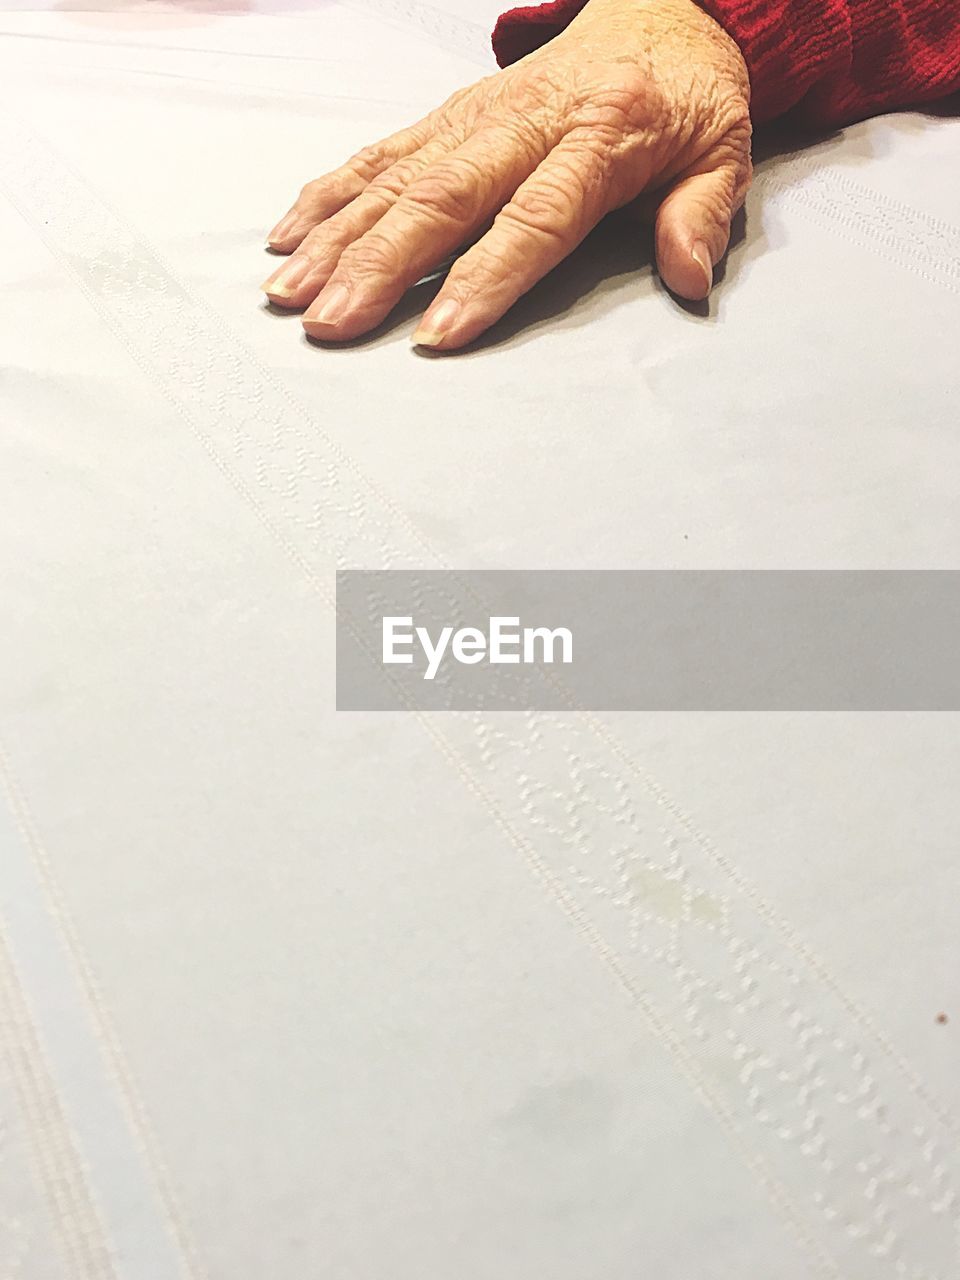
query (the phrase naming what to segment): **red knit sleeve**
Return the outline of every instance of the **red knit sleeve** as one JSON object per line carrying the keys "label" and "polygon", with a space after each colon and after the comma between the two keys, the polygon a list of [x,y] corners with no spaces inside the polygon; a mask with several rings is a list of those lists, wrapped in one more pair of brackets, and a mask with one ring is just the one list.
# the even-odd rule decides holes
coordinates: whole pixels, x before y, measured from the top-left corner
{"label": "red knit sleeve", "polygon": [[[753,118],[758,125],[789,113],[793,118],[820,125],[838,125],[888,109],[931,101],[960,89],[960,0],[698,0],[701,5],[740,46],[751,77]],[[553,0],[538,7],[513,9],[500,16],[493,35],[494,51],[501,66],[511,63],[558,34],[584,6],[587,0]]]}

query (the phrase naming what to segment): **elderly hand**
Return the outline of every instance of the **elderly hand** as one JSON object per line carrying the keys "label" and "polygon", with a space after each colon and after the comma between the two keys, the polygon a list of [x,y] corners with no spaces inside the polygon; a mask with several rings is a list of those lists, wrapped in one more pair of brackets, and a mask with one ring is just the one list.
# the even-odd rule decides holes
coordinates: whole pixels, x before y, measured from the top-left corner
{"label": "elderly hand", "polygon": [[382,321],[406,290],[459,247],[476,240],[455,262],[413,337],[416,343],[434,348],[455,349],[478,337],[587,235],[604,215],[649,192],[658,203],[655,240],[660,275],[671,290],[689,300],[703,299],[711,288],[713,267],[726,249],[732,216],[743,201],[750,179],[749,84],[738,46],[691,0],[591,0],[563,33],[514,65],[459,92],[417,124],[361,151],[339,169],[306,185],[296,203],[269,235],[270,247],[294,254],[262,286],[271,301],[287,307],[306,307],[302,325],[312,337],[342,341],[363,334]]}

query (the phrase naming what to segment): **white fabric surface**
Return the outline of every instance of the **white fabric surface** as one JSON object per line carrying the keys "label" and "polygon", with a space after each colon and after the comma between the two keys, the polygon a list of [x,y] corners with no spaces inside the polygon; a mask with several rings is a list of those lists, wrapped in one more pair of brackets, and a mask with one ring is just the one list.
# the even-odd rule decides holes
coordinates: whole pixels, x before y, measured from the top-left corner
{"label": "white fabric surface", "polygon": [[0,1021],[0,1275],[6,1280],[425,1280],[728,1280],[733,1277],[956,1280],[960,744],[956,716],[338,716],[333,709],[333,569],[347,567],[958,567],[956,348],[960,301],[960,119],[911,113],[880,119],[761,165],[741,237],[706,317],[679,309],[658,286],[640,241],[601,231],[477,351],[455,359],[420,358],[407,344],[422,295],[369,342],[323,351],[258,305],[263,235],[301,184],[489,69],[490,0],[81,4],[64,0],[0,13],[0,609]]}

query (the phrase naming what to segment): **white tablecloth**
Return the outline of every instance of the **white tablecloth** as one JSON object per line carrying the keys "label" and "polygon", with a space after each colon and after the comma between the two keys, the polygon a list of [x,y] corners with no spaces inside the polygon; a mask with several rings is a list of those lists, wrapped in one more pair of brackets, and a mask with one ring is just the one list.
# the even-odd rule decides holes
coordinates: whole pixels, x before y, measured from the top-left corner
{"label": "white tablecloth", "polygon": [[0,1023],[0,1275],[6,1280],[506,1280],[957,1279],[960,744],[955,715],[339,716],[333,708],[333,570],[349,567],[956,567],[960,538],[957,325],[960,318],[960,120],[943,113],[891,115],[761,163],[741,234],[706,316],[677,306],[658,285],[642,235],[604,229],[473,352],[451,360],[418,356],[407,341],[429,285],[368,342],[321,350],[259,302],[263,235],[303,183],[491,68],[489,0],[59,3],[0,12]]}

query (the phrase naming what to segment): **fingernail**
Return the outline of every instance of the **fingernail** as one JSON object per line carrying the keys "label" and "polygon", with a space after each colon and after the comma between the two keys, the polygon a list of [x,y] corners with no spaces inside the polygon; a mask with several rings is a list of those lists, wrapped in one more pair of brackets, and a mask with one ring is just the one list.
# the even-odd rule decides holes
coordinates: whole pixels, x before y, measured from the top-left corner
{"label": "fingernail", "polygon": [[440,345],[452,326],[460,311],[460,303],[453,299],[446,299],[435,308],[426,312],[412,337],[413,344],[434,347]]}
{"label": "fingernail", "polygon": [[307,275],[313,265],[313,259],[304,255],[300,255],[289,259],[287,263],[271,276],[261,285],[261,289],[270,296],[287,298],[291,296]]}
{"label": "fingernail", "polygon": [[309,314],[304,317],[306,323],[325,325],[335,324],[341,317],[347,306],[349,299],[349,292],[345,284],[337,283],[326,287],[318,297],[315,304],[318,308],[314,314]]}
{"label": "fingernail", "polygon": [[290,234],[296,224],[298,216],[295,212],[291,211],[280,220],[267,236],[267,245],[272,246],[285,240]]}
{"label": "fingernail", "polygon": [[691,255],[703,272],[708,293],[712,287],[713,281],[713,266],[708,246],[701,240],[697,240],[692,247]]}

